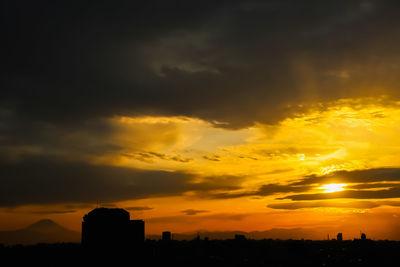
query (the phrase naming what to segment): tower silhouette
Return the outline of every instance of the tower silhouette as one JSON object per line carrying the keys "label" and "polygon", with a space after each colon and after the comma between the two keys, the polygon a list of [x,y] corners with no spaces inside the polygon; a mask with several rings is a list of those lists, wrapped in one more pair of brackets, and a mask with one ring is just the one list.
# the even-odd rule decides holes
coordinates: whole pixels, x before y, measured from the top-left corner
{"label": "tower silhouette", "polygon": [[361,233],[361,240],[366,240],[366,234],[365,233]]}
{"label": "tower silhouette", "polygon": [[162,233],[162,240],[165,241],[170,241],[171,239],[171,232],[167,231],[163,232]]}
{"label": "tower silhouette", "polygon": [[338,233],[337,236],[337,241],[342,241],[343,240],[343,236],[342,233]]}

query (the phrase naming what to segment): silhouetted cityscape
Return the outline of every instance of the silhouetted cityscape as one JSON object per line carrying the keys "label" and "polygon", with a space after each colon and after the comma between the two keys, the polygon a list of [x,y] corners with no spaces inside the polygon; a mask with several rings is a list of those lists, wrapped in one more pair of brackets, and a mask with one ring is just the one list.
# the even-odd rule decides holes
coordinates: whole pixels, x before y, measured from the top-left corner
{"label": "silhouetted cityscape", "polygon": [[17,264],[38,262],[44,264],[50,264],[61,260],[63,264],[70,265],[80,263],[88,265],[107,264],[118,265],[124,263],[128,259],[132,259],[134,264],[144,264],[152,266],[159,266],[167,263],[177,266],[395,266],[399,261],[400,241],[375,241],[367,239],[366,234],[360,232],[360,239],[345,240],[342,233],[338,233],[336,237],[325,241],[268,239],[258,240],[249,239],[244,235],[236,234],[233,239],[219,240],[211,240],[207,237],[198,235],[192,240],[174,240],[173,235],[170,231],[163,231],[160,240],[145,240],[145,222],[141,220],[130,220],[130,213],[123,209],[111,208],[96,208],[83,217],[82,226],[82,244],[74,243],[41,244],[26,246],[10,246],[0,245],[0,255],[2,259],[12,260]]}

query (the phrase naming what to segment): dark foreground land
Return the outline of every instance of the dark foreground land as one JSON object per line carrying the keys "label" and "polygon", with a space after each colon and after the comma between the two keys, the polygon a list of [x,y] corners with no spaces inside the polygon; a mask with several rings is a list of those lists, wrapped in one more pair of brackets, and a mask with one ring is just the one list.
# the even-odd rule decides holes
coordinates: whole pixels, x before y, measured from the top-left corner
{"label": "dark foreground land", "polygon": [[80,244],[41,244],[33,246],[0,246],[0,257],[3,263],[11,259],[11,266],[18,266],[22,264],[36,264],[50,266],[95,266],[101,264],[101,266],[215,266],[400,266],[400,242],[392,241],[373,241],[369,240],[341,241],[275,240],[203,240],[181,241],[157,241],[147,240],[141,248],[119,249],[115,246],[105,249],[100,248],[91,250],[83,248]]}

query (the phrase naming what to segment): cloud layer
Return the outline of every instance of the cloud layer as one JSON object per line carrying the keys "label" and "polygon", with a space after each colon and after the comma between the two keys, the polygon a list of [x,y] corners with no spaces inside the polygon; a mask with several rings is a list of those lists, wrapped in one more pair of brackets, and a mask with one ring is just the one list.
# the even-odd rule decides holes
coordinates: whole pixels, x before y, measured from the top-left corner
{"label": "cloud layer", "polygon": [[56,124],[116,115],[140,115],[145,114],[182,115],[230,123],[221,126],[240,127],[251,125],[256,121],[271,123],[284,118],[301,104],[333,100],[346,97],[362,97],[386,94],[398,97],[398,37],[397,1],[336,1],[327,4],[320,1],[299,2],[294,0],[244,1],[149,1],[141,3],[115,1],[111,4],[101,1],[42,1],[29,1],[9,2],[3,5],[4,34],[5,44],[3,59],[1,107],[16,113],[20,120],[47,121]]}
{"label": "cloud layer", "polygon": [[13,206],[29,204],[81,203],[112,202],[160,196],[168,196],[181,195],[186,192],[192,191],[196,192],[218,190],[232,190],[238,187],[239,178],[231,177],[203,177],[203,181],[196,181],[197,176],[182,172],[148,171],[129,168],[100,165],[95,165],[79,162],[66,162],[62,160],[42,158],[34,158],[13,164],[1,163],[0,168],[3,174],[0,179],[1,186],[0,193],[0,206]]}

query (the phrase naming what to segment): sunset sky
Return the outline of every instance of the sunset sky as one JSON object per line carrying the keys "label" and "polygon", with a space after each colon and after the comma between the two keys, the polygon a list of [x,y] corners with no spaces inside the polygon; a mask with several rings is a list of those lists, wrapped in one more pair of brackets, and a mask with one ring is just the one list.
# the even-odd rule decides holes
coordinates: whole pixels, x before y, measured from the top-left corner
{"label": "sunset sky", "polygon": [[208,231],[262,231],[276,228],[313,230],[315,240],[341,232],[346,240],[358,237],[361,230],[374,239],[400,239],[400,2],[393,0],[351,0],[179,1],[154,0],[140,1],[39,1],[3,1],[1,11],[3,38],[0,104],[0,231],[22,228],[43,218],[49,218],[68,228],[80,231],[82,216],[97,206],[125,208],[131,213],[131,218],[146,220],[146,234],[159,234],[163,231],[181,232]]}

